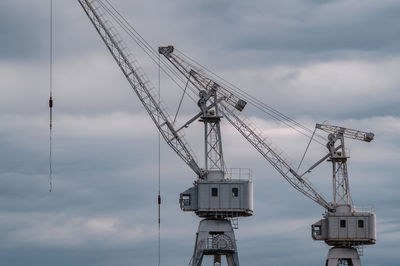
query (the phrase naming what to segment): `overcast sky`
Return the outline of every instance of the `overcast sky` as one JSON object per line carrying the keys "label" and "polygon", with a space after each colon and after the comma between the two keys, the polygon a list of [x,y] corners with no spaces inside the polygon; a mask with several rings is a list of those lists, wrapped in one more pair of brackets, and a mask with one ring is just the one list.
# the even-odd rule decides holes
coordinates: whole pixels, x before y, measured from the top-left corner
{"label": "overcast sky", "polygon": [[[65,1],[54,0],[54,94],[53,191],[49,194],[48,171],[49,134],[48,129],[49,59],[49,0],[1,0],[0,5],[0,148],[0,264],[11,266],[157,265],[157,130],[76,0]],[[400,181],[399,177],[400,141],[400,2],[396,0],[322,0],[242,1],[230,0],[162,1],[112,0],[111,1],[153,47],[171,44],[255,97],[311,128],[324,121],[375,133],[375,140],[370,143],[347,140],[347,146],[350,150],[349,173],[351,195],[356,206],[372,206],[377,216],[377,245],[364,247],[363,266],[398,265],[400,242]],[[322,218],[323,208],[295,190],[224,120],[222,127],[225,160],[228,167],[251,168],[253,172],[255,211],[253,217],[239,219],[239,229],[235,231],[241,264],[250,266],[269,265],[323,265],[329,248],[325,243],[311,240],[310,225]],[[162,198],[161,253],[163,266],[187,265],[191,259],[199,217],[179,210],[178,195],[192,185],[195,175],[164,142],[161,147],[161,184]],[[245,113],[276,145],[280,146],[297,166],[307,143],[307,139],[272,119],[249,108]],[[326,162],[309,179],[331,200],[331,171]],[[162,76],[160,91],[173,114],[182,93]],[[132,51],[153,83],[157,85],[157,67],[133,45]],[[202,157],[202,137],[199,125],[192,125],[188,132],[188,140],[198,156]],[[323,146],[313,145],[304,164],[310,164],[326,154]],[[182,121],[199,111],[187,98],[179,117]]]}

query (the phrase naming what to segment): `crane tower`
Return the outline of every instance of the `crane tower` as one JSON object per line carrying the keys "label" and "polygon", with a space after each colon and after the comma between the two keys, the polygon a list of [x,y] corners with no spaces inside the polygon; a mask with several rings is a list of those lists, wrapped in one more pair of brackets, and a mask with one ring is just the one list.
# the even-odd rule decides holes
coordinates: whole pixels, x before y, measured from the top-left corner
{"label": "crane tower", "polygon": [[[344,139],[345,137],[357,140],[369,142],[373,140],[374,134],[370,132],[364,132],[352,129],[329,125],[317,124],[316,128],[329,133],[327,145],[329,158],[328,159],[332,165],[332,175],[333,195],[332,208],[326,212],[323,219],[312,225],[312,238],[315,240],[323,240],[329,245],[334,247],[329,250],[326,266],[347,265],[361,266],[361,262],[357,252],[356,247],[364,245],[371,245],[376,243],[375,220],[375,215],[371,212],[360,212],[355,209],[351,201],[347,167],[347,161],[349,157],[346,151]],[[337,140],[340,144],[336,145]]]}

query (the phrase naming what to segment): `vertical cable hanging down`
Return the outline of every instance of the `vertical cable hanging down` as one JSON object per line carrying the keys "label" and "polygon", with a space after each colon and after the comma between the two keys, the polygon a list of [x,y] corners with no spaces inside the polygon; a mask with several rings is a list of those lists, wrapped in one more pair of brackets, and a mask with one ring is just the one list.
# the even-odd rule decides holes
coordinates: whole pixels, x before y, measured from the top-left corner
{"label": "vertical cable hanging down", "polygon": [[[161,137],[159,130],[158,132],[158,266],[162,265],[161,264],[161,192],[160,194],[161,188]],[[159,54],[158,69],[158,92],[159,98],[158,100],[160,105],[161,97],[161,80],[160,82],[161,75],[160,70],[161,72],[160,65],[160,56]]]}
{"label": "vertical cable hanging down", "polygon": [[52,127],[53,113],[52,115],[53,101],[52,95],[53,87],[53,2],[54,1],[50,0],[50,49],[49,66],[50,70],[49,79],[49,88],[50,92],[49,105],[49,176],[48,180],[49,184],[49,192],[51,192],[53,187],[52,180],[53,171],[52,166]]}

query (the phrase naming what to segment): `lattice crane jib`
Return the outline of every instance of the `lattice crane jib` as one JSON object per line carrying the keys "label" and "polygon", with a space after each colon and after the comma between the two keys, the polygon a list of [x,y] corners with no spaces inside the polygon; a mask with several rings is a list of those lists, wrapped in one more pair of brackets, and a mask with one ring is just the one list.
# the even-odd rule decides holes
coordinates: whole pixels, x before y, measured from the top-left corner
{"label": "lattice crane jib", "polygon": [[122,39],[106,15],[106,13],[100,2],[93,0],[77,0],[80,4],[120,68],[131,86],[160,132],[166,142],[184,161],[199,177],[203,176],[204,172],[199,166],[193,152],[185,140],[182,134],[178,132],[171,122],[170,116],[167,112],[155,88],[151,84],[133,57],[129,52]]}

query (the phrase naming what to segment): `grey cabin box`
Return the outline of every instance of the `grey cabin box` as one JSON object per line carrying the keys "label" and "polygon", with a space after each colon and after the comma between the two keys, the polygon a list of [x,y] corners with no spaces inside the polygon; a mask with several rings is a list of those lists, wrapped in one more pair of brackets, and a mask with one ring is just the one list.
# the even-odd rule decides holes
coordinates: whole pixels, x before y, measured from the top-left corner
{"label": "grey cabin box", "polygon": [[219,217],[221,216],[230,217],[251,216],[253,212],[253,185],[251,181],[245,180],[226,179],[224,180],[213,181],[207,180],[199,180],[194,183],[194,186],[180,194],[180,206],[183,211],[194,211],[199,217]]}
{"label": "grey cabin box", "polygon": [[327,213],[323,219],[312,225],[312,238],[315,240],[324,240],[329,245],[333,246],[349,244],[350,243],[354,245],[368,245],[376,243],[375,220],[375,214],[368,212],[354,212],[348,213]]}

